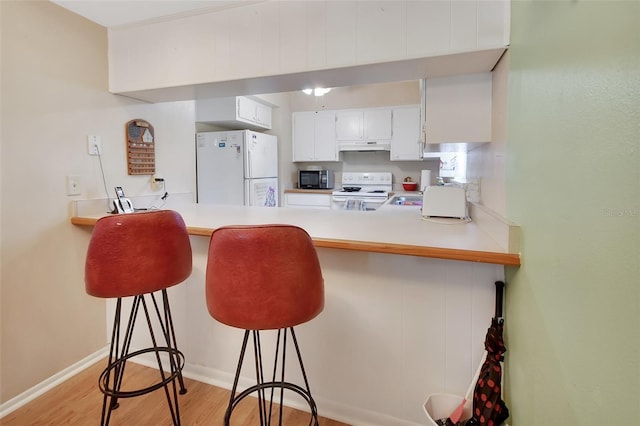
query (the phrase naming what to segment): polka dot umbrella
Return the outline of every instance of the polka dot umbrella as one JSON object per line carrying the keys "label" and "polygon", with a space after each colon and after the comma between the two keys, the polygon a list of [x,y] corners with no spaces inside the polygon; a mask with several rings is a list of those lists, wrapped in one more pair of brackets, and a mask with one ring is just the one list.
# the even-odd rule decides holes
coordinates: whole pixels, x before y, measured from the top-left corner
{"label": "polka dot umbrella", "polygon": [[504,285],[502,281],[496,281],[496,313],[487,332],[485,340],[486,358],[483,364],[474,390],[472,419],[467,422],[468,426],[474,425],[499,426],[509,417],[509,411],[502,398],[502,363],[506,349],[503,338],[504,319],[502,317],[502,304]]}

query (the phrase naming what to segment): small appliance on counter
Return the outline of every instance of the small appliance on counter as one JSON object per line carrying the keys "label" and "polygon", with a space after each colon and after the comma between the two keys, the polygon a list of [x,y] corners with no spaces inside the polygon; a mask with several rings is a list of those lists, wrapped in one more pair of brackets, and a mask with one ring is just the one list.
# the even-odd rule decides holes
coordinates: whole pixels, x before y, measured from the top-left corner
{"label": "small appliance on counter", "polygon": [[316,169],[298,169],[298,187],[301,189],[334,189],[334,173],[332,170]]}
{"label": "small appliance on counter", "polygon": [[429,186],[424,189],[422,205],[422,215],[426,217],[463,218],[467,218],[467,203],[465,189],[453,186]]}

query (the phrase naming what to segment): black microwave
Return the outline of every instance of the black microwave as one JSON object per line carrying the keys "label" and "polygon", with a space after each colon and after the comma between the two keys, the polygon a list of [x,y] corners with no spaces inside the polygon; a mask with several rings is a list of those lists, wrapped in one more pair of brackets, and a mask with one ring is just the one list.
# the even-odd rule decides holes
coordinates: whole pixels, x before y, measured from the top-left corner
{"label": "black microwave", "polygon": [[298,170],[298,187],[302,189],[332,189],[334,186],[334,174],[332,170]]}

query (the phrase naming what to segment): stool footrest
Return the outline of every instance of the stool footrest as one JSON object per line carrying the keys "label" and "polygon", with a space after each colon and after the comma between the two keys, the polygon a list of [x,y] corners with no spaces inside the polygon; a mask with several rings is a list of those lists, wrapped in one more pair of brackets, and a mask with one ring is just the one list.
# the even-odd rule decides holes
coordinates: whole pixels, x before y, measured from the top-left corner
{"label": "stool footrest", "polygon": [[[99,387],[102,393],[110,397],[123,398],[129,398],[143,395],[152,392],[165,386],[175,380],[180,375],[185,363],[185,359],[182,352],[173,348],[165,347],[158,347],[156,348],[147,348],[130,353],[110,364],[104,369],[99,378]],[[137,356],[153,352],[159,356],[160,353],[166,353],[178,360],[175,371],[168,375],[162,380],[154,384],[144,388],[130,391],[113,389],[108,382],[113,370],[124,368],[126,361]]]}
{"label": "stool footrest", "polygon": [[232,401],[227,411],[230,415],[232,410],[245,398],[253,393],[267,389],[277,389],[290,390],[298,394],[303,397],[309,406],[312,416],[317,416],[317,407],[315,402],[311,395],[302,387],[293,383],[272,381],[254,385],[246,389],[240,393],[234,396]]}

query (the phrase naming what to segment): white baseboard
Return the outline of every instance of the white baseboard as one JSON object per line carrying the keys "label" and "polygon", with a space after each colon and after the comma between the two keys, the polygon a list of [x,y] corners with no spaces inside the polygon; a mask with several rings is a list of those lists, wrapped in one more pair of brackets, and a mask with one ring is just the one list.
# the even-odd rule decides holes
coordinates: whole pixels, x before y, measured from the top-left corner
{"label": "white baseboard", "polygon": [[[341,404],[337,401],[320,398],[314,398],[318,407],[319,415],[338,421],[355,426],[422,426],[422,425],[385,415],[381,413],[375,412]],[[234,379],[233,375],[222,371],[187,363],[182,371],[185,377],[225,389],[230,390]],[[309,411],[309,407],[299,400],[289,400],[285,397],[285,405],[304,411]],[[251,381],[241,378],[238,385],[238,390],[243,390],[255,383]]]}
{"label": "white baseboard", "polygon": [[[355,426],[422,426],[418,424],[379,413],[341,404],[334,400],[316,399],[320,415]],[[108,346],[83,359],[1,405],[0,406],[0,419],[87,368],[97,362],[108,356]],[[191,379],[225,389],[230,390],[233,382],[233,375],[222,371],[187,363],[183,369],[183,376]],[[142,356],[129,360],[152,368],[158,368],[155,359],[146,359]],[[285,400],[285,405],[308,412],[309,407],[295,400],[289,401]],[[241,379],[237,389],[242,390],[252,385],[251,381]]]}
{"label": "white baseboard", "polygon": [[90,355],[68,367],[13,398],[0,405],[0,419],[31,401],[77,374],[102,359],[108,356],[109,347],[105,347]]}

